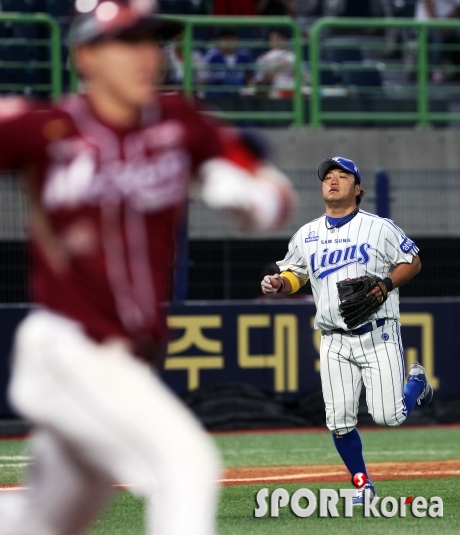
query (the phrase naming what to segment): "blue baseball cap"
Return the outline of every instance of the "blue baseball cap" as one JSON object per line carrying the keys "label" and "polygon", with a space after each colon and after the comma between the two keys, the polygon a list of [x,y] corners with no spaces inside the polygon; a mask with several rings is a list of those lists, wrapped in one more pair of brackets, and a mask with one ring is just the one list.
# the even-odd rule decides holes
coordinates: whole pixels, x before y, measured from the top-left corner
{"label": "blue baseball cap", "polygon": [[320,164],[318,168],[318,177],[322,182],[329,170],[338,167],[349,173],[354,174],[358,179],[359,183],[361,183],[361,175],[359,170],[355,163],[352,160],[337,156],[337,157],[330,158],[323,160]]}

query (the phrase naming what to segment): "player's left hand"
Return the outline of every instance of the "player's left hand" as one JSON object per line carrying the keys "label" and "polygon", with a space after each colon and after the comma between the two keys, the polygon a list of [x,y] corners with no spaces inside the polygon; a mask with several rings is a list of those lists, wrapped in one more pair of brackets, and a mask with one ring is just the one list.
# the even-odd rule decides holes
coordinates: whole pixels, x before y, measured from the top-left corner
{"label": "player's left hand", "polygon": [[[352,279],[347,279],[337,282],[338,295],[340,301],[339,308],[340,312],[348,329],[353,329],[362,324],[373,314],[378,310],[386,299],[384,293],[386,288],[383,282],[378,276],[367,275]],[[379,291],[376,290],[380,286]]]}
{"label": "player's left hand", "polygon": [[375,296],[378,300],[379,302],[383,302],[384,298],[381,288],[377,285],[368,293],[367,292],[366,297]]}

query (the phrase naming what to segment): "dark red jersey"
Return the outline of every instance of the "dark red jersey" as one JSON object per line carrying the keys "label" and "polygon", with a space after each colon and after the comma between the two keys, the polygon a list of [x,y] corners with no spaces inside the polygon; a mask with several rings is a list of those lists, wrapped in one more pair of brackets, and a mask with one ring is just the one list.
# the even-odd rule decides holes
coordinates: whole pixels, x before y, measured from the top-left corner
{"label": "dark red jersey", "polygon": [[[28,178],[37,189],[39,202],[47,216],[53,233],[70,258],[70,267],[61,273],[53,269],[32,229],[34,300],[50,309],[80,322],[90,336],[99,341],[114,336],[123,336],[135,340],[146,335],[162,340],[166,331],[160,305],[169,299],[176,230],[186,203],[190,178],[203,162],[218,157],[228,156],[229,148],[216,126],[179,96],[159,96],[155,105],[145,109],[138,126],[127,129],[114,128],[96,116],[85,96],[73,96],[65,99],[58,105],[44,109],[30,109],[10,117],[0,117],[0,169],[27,169]],[[240,153],[238,163],[248,158]]]}

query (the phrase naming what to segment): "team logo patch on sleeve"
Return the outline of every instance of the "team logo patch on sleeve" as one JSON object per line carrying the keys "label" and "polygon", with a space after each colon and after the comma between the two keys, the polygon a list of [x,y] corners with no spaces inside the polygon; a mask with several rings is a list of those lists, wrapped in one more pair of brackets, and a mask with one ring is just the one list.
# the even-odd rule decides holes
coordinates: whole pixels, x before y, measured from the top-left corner
{"label": "team logo patch on sleeve", "polygon": [[309,236],[305,238],[305,241],[306,243],[316,241],[319,239],[319,236],[316,235],[314,231],[310,231],[308,235]]}
{"label": "team logo patch on sleeve", "polygon": [[403,252],[406,253],[410,252],[413,248],[414,248],[415,244],[413,241],[406,237],[405,237],[403,241],[401,242],[400,247]]}

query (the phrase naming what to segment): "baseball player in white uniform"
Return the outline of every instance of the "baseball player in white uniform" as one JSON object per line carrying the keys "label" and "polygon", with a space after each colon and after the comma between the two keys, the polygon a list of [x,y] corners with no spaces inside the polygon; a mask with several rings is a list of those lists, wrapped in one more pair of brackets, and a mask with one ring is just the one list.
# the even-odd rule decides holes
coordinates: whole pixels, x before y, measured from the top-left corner
{"label": "baseball player in white uniform", "polygon": [[162,382],[152,365],[160,365],[168,337],[164,303],[170,298],[176,234],[185,211],[191,179],[195,178],[205,201],[213,207],[238,211],[255,228],[278,228],[290,213],[292,194],[287,178],[256,156],[234,131],[223,130],[179,95],[161,94],[156,90],[162,74],[161,37],[175,28],[156,16],[155,2],[147,0],[77,1],[80,12],[73,25],[70,41],[87,91],[65,97],[57,103],[34,103],[21,98],[0,101],[0,169],[24,171],[31,209],[31,238],[33,245],[33,299],[38,305],[17,330],[9,397],[17,411],[36,425],[32,443],[34,462],[26,492],[0,497],[0,535],[77,535],[100,513],[115,483],[133,484],[146,502],[146,532],[157,535],[213,535],[220,462],[216,448],[192,414]]}
{"label": "baseball player in white uniform", "polygon": [[[397,426],[403,423],[416,404],[425,405],[431,401],[433,392],[422,366],[414,362],[405,385],[405,368],[399,321],[399,303],[398,288],[414,277],[421,269],[418,248],[393,221],[360,210],[359,205],[364,194],[361,185],[361,174],[354,162],[341,156],[324,160],[319,166],[318,175],[322,183],[322,191],[327,213],[303,226],[291,239],[285,259],[278,262],[281,275],[266,276],[261,283],[263,293],[270,294],[277,292],[294,293],[310,279],[317,310],[314,328],[322,331],[320,355],[322,388],[326,412],[326,421],[337,449],[352,477],[360,472],[367,476],[367,484],[357,491],[353,504],[363,505],[363,491],[367,488],[373,497],[375,490],[365,466],[360,436],[356,428],[359,396],[364,383],[368,408],[376,423],[388,426]],[[348,330],[340,313],[337,281],[371,275],[382,278],[388,297],[384,303],[382,289],[377,285],[366,295],[375,295],[383,305],[361,325],[352,330]]]}

